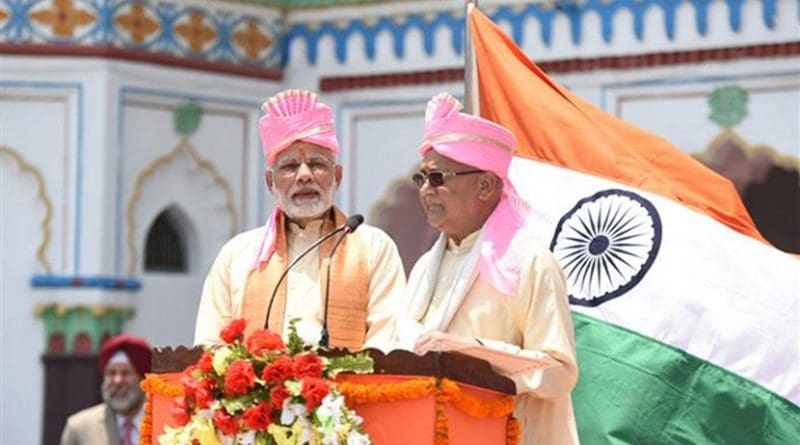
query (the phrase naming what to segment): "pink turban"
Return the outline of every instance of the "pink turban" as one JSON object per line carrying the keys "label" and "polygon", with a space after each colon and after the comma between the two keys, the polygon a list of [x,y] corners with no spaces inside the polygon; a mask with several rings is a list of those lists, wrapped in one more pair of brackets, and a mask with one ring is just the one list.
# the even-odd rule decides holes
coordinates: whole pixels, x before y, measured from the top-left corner
{"label": "pink turban", "polygon": [[104,342],[99,353],[98,363],[98,367],[101,374],[105,372],[105,369],[112,357],[119,351],[124,352],[130,362],[137,371],[142,377],[151,370],[152,352],[150,344],[145,339],[127,334],[121,334]]}
{"label": "pink turban", "polygon": [[508,176],[508,171],[516,143],[513,133],[501,126],[483,118],[461,113],[461,104],[453,96],[442,92],[428,102],[426,110],[424,139],[419,150],[423,157],[430,149],[459,163],[495,173],[504,183],[503,192],[500,202],[484,224],[480,249],[479,272],[483,278],[504,294],[514,295],[517,288],[520,266],[530,246],[522,239],[528,235],[520,230],[525,224],[530,211],[529,204],[520,198]]}
{"label": "pink turban", "polygon": [[264,155],[268,165],[273,165],[276,156],[296,141],[303,141],[315,144],[329,149],[336,155],[340,154],[340,149],[335,130],[332,112],[329,106],[319,101],[317,95],[305,90],[286,90],[270,98],[262,106],[262,110],[266,113],[260,119],[258,124]]}
{"label": "pink turban", "polygon": [[[262,109],[266,114],[259,119],[259,130],[265,158],[268,166],[273,165],[277,155],[291,146],[294,142],[302,141],[314,144],[331,150],[336,157],[341,152],[335,130],[331,107],[319,101],[317,94],[302,90],[285,90],[264,102]],[[267,220],[265,234],[252,267],[254,269],[266,264],[274,251],[277,234],[277,223],[280,211],[276,207]]]}

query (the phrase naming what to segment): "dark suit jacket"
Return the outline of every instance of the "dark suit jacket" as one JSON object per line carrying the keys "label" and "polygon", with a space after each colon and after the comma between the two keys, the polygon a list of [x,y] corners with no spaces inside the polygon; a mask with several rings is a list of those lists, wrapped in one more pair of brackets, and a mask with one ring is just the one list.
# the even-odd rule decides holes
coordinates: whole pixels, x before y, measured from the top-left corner
{"label": "dark suit jacket", "polygon": [[78,412],[69,417],[62,433],[60,445],[120,445],[119,433],[116,424],[115,416],[112,410],[103,403],[102,403]]}

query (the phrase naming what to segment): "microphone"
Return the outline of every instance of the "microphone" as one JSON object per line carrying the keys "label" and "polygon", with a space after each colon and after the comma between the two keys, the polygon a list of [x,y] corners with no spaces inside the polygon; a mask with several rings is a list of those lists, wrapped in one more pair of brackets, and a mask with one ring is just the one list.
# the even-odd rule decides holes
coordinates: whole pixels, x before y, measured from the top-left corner
{"label": "microphone", "polygon": [[323,324],[321,332],[320,343],[320,347],[325,348],[329,348],[328,315],[330,278],[331,266],[333,257],[336,251],[346,236],[356,230],[364,221],[364,217],[359,214],[355,214],[348,217],[341,235],[335,244],[329,255],[328,260],[326,275],[325,300]]}
{"label": "microphone", "polygon": [[278,290],[291,269],[305,256],[315,248],[336,234],[343,231],[353,231],[363,220],[363,216],[359,215],[351,215],[343,225],[338,227],[315,242],[296,257],[283,271],[270,297],[267,314],[264,323],[264,328],[269,330],[269,321],[272,307]]}

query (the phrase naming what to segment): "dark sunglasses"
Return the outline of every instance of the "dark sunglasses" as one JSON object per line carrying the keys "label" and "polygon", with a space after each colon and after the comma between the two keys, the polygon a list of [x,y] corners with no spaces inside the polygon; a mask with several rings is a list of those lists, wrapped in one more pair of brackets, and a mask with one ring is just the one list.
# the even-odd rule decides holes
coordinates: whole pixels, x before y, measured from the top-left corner
{"label": "dark sunglasses", "polygon": [[433,171],[426,173],[417,173],[412,176],[412,181],[420,188],[424,185],[426,181],[433,187],[439,187],[445,184],[445,178],[479,173],[484,173],[484,170],[467,170],[469,171],[453,172]]}

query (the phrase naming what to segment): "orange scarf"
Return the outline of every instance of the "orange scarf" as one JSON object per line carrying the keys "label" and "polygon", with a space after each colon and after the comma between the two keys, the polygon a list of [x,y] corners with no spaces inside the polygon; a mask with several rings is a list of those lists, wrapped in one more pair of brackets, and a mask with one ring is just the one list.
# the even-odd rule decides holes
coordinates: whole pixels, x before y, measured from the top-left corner
{"label": "orange scarf", "polygon": [[[368,270],[367,244],[357,231],[347,236],[338,248],[331,267],[330,299],[328,307],[328,326],[331,348],[340,347],[355,350],[362,349],[367,329],[366,322],[370,276]],[[245,287],[242,314],[247,322],[246,336],[255,330],[264,328],[270,296],[280,276],[289,262],[286,235],[286,216],[281,212],[278,219],[275,251],[266,265],[250,272]],[[287,281],[285,278],[275,297],[268,325],[273,331],[282,332],[286,298]],[[320,270],[319,275],[321,303],[324,311],[324,294],[326,283],[326,270],[331,250],[339,235],[325,241],[320,247]],[[321,234],[326,234],[345,223],[346,216],[334,206],[322,224]]]}

